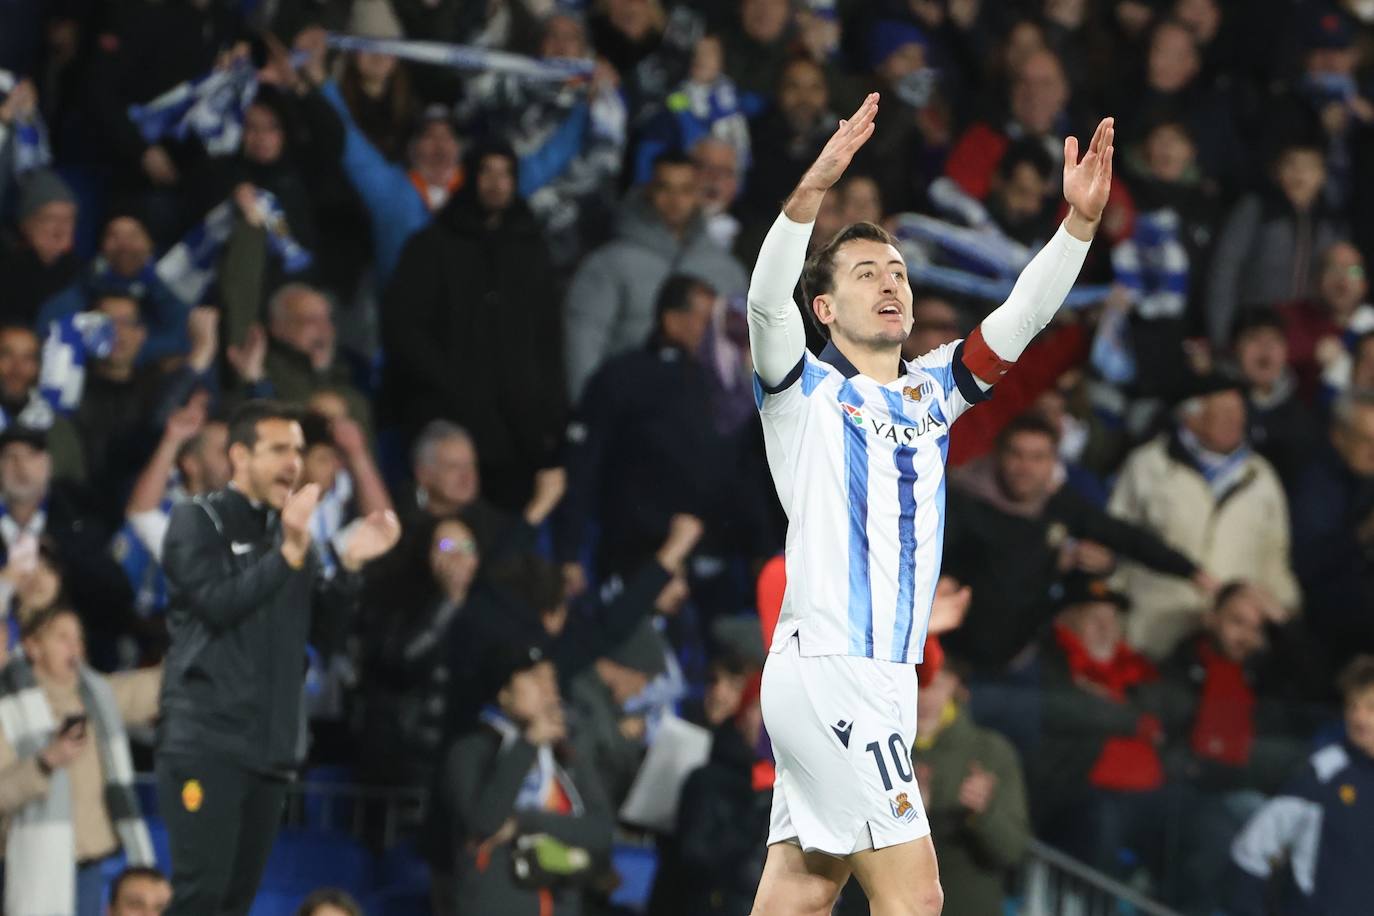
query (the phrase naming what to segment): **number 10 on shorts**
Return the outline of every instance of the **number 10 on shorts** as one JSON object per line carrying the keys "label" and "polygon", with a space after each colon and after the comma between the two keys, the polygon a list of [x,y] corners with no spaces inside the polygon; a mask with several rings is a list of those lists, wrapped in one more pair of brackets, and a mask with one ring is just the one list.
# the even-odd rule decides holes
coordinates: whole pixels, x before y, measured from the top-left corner
{"label": "number 10 on shorts", "polygon": [[[909,752],[900,734],[894,733],[888,738],[887,749],[898,777],[904,784],[913,782],[914,776],[910,763]],[[872,756],[886,791],[891,791],[894,786],[880,743],[875,741],[868,744],[865,749]],[[909,822],[917,816],[917,809],[909,800],[907,793],[902,792],[889,802],[893,815],[900,820]]]}

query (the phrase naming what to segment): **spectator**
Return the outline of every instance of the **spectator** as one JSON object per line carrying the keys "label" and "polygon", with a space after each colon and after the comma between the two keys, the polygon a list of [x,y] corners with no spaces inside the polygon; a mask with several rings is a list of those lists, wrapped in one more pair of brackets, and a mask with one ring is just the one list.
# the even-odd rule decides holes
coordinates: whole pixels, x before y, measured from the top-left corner
{"label": "spectator", "polygon": [[[1170,692],[1167,725],[1185,749],[1184,772],[1194,785],[1217,795],[1245,790],[1272,793],[1300,759],[1312,724],[1301,705],[1326,689],[1326,671],[1296,622],[1288,619],[1272,599],[1243,582],[1231,582],[1218,591],[1213,607],[1204,615],[1198,632],[1184,641],[1160,669],[1164,685]],[[1241,824],[1232,824],[1227,839]]]}
{"label": "spectator", "polygon": [[605,649],[590,668],[575,678],[569,687],[569,697],[578,725],[577,746],[616,810],[625,802],[644,757],[651,737],[650,718],[653,709],[645,703],[645,691],[656,678],[667,673],[664,641],[650,621],[643,621],[629,637]]}
{"label": "spectator", "polygon": [[[559,558],[567,564],[581,559],[591,518],[601,523],[595,568],[601,577],[635,569],[662,540],[672,514],[683,510],[702,518],[710,528],[725,518],[726,505],[731,505],[729,446],[717,433],[713,420],[712,387],[707,368],[697,359],[714,306],[714,291],[702,281],[680,274],[667,279],[658,294],[655,332],[641,349],[613,357],[590,380],[580,410],[568,430],[569,497],[560,523]],[[671,489],[662,486],[665,475],[676,482]]]}
{"label": "spectator", "polygon": [[105,294],[126,295],[140,302],[146,316],[149,333],[139,354],[140,364],[186,354],[189,349],[187,325],[191,305],[181,301],[156,272],[153,241],[140,219],[131,213],[115,215],[108,221],[102,234],[99,256],[80,280],[44,303],[36,319],[36,326],[41,330],[48,328],[50,322],[88,310]]}
{"label": "spectator", "polygon": [[302,485],[314,484],[319,487],[320,496],[312,521],[312,544],[325,577],[331,577],[336,573],[357,519],[377,513],[392,513],[394,509],[388,493],[370,454],[361,427],[346,417],[329,419],[318,413],[308,412],[300,419],[305,441],[302,475]]}
{"label": "spectator", "polygon": [[596,877],[609,857],[613,816],[599,785],[593,759],[571,754],[553,663],[546,661],[537,635],[494,647],[481,664],[482,680],[489,685],[492,704],[484,715],[482,728],[459,739],[447,752],[437,804],[450,817],[456,841],[449,860],[454,864],[451,893],[442,879],[435,881],[439,912],[487,912],[526,916],[549,912],[580,913],[582,890]]}
{"label": "spectator", "polygon": [[439,518],[453,517],[476,502],[480,497],[481,477],[476,448],[471,436],[465,429],[447,420],[432,420],[416,439],[412,452],[412,471],[414,482],[413,504],[418,515]]}
{"label": "spectator", "polygon": [[1295,485],[1293,495],[1294,565],[1306,595],[1305,611],[1314,631],[1338,663],[1357,653],[1374,651],[1374,619],[1367,610],[1374,606],[1374,395],[1367,391],[1343,395],[1333,409],[1328,441],[1318,446],[1315,456]]}
{"label": "spectator", "polygon": [[749,912],[761,872],[768,833],[771,779],[759,779],[772,773],[760,751],[763,734],[759,698],[761,673],[746,671],[736,676],[740,682],[738,692],[713,717],[710,757],[705,765],[691,773],[682,787],[674,839],[679,878],[674,899],[661,901],[660,909],[692,916],[699,914]]}
{"label": "spectator", "polygon": [[[398,163],[405,159],[405,147],[418,106],[412,90],[408,65],[392,56],[366,51],[355,51],[344,54],[338,88],[350,116],[368,142],[388,161]],[[405,35],[390,2],[353,2],[346,32],[360,37],[385,40],[401,39]]]}
{"label": "spectator", "polygon": [[[467,673],[450,669],[454,634],[471,629],[472,608],[469,599],[483,559],[481,548],[470,526],[457,518],[446,518],[424,526],[429,534],[426,577],[422,588],[412,586],[400,595],[391,594],[385,611],[366,624],[361,684],[363,708],[362,775],[366,783],[429,789],[451,723],[463,715],[451,707],[452,682]],[[480,660],[480,650],[469,657]]]}
{"label": "spectator", "polygon": [[69,418],[55,409],[39,390],[40,362],[40,340],[29,327],[18,325],[0,326],[0,430],[12,424],[33,429],[42,429],[47,432],[53,459],[54,478],[84,480],[86,473],[82,448],[77,431]]}
{"label": "spectator", "polygon": [[[1127,524],[1113,518],[1064,485],[1057,452],[1058,434],[1047,421],[1034,414],[1012,421],[1000,434],[995,455],[967,465],[952,475],[945,546],[945,570],[973,588],[968,626],[946,636],[943,647],[953,656],[972,664],[977,674],[994,677],[1003,674],[1019,653],[1034,641],[1053,615],[1057,582],[1066,574],[1110,575],[1119,552],[1164,576],[1188,582],[1200,590],[1214,587],[1205,570],[1139,524]],[[979,705],[974,714],[987,725],[993,712],[984,717]]]}
{"label": "spectator", "polygon": [[913,320],[912,329],[902,352],[903,360],[913,360],[943,345],[960,339],[961,333],[960,316],[955,307],[942,297],[932,294],[916,295],[912,306]]}
{"label": "spectator", "polygon": [[1282,319],[1273,309],[1250,309],[1238,323],[1233,343],[1233,351],[1246,387],[1247,414],[1247,437],[1259,454],[1270,462],[1288,493],[1303,469],[1311,461],[1312,443],[1317,437],[1317,425],[1310,408],[1298,398],[1296,375],[1289,369],[1287,343]]}
{"label": "spectator", "polygon": [[[407,239],[428,224],[432,217],[464,183],[460,137],[451,108],[435,104],[425,107],[411,124],[405,166],[389,162],[361,132],[347,110],[337,85],[327,80],[320,90],[344,123],[343,169],[371,215],[376,288],[385,289]],[[308,46],[315,59],[323,58],[324,48],[322,38]],[[307,66],[323,67],[318,63]]]}
{"label": "spectator", "polygon": [[943,913],[953,916],[975,916],[997,912],[1002,905],[1007,879],[1024,855],[1030,834],[1025,785],[1015,750],[1004,738],[976,724],[956,698],[962,684],[950,665],[938,666],[925,662],[922,673],[917,710],[916,744],[912,751],[912,762],[936,843],[940,843],[942,886],[946,888]]}
{"label": "spectator", "polygon": [[303,283],[289,283],[276,291],[268,303],[268,332],[270,340],[264,366],[265,376],[277,398],[300,405],[318,390],[326,389],[340,393],[346,400],[350,416],[370,435],[372,428],[371,402],[353,383],[353,372],[336,349],[337,334],[330,301],[323,293]]}
{"label": "spectator", "polygon": [[1230,338],[1241,309],[1259,305],[1275,305],[1287,301],[1305,298],[1316,290],[1318,277],[1311,268],[1318,254],[1341,238],[1340,226],[1321,200],[1326,174],[1322,151],[1309,140],[1297,139],[1285,143],[1273,163],[1274,188],[1245,195],[1230,211],[1213,250],[1206,300],[1206,328],[1213,345],[1221,349]]}
{"label": "spectator", "polygon": [[[1235,381],[1219,375],[1199,377],[1176,412],[1177,427],[1133,451],[1127,458],[1108,505],[1110,514],[1145,528],[1219,580],[1246,579],[1266,591],[1290,613],[1300,604],[1289,553],[1288,504],[1273,466],[1252,451],[1246,439],[1244,400]],[[1193,629],[1206,605],[1202,595],[1185,584],[1130,563],[1122,569],[1121,582],[1134,607],[1128,627],[1129,642],[1153,658],[1167,657],[1184,634]]]}
{"label": "spectator", "polygon": [[551,465],[565,410],[557,301],[549,287],[549,252],[530,209],[517,196],[517,159],[509,147],[483,146],[472,154],[469,183],[403,249],[396,278],[388,290],[382,328],[387,360],[387,386],[399,420],[411,435],[435,417],[459,423],[471,434],[480,455],[487,496],[496,506],[515,511],[529,498],[534,471]]}
{"label": "spectator", "polygon": [[109,901],[105,916],[161,916],[171,901],[172,889],[167,877],[156,868],[148,866],[130,866],[121,871],[110,884]]}
{"label": "spectator", "polygon": [[[207,418],[208,395],[199,391],[186,405],[170,413],[157,447],[136,481],[124,512],[124,523],[110,547],[134,591],[134,610],[143,620],[165,612],[167,602],[167,586],[161,568],[163,544],[173,507],[183,501],[224,487],[230,479],[226,423]],[[157,651],[165,649],[159,637]]]}
{"label": "spectator", "polygon": [[157,716],[161,669],[148,669],[105,677],[86,666],[82,628],[74,611],[57,604],[30,614],[21,624],[24,656],[12,659],[0,674],[0,786],[0,815],[6,824],[5,911],[13,913],[99,913],[103,892],[102,872],[106,861],[122,851],[131,865],[153,864],[153,846],[139,808],[125,726],[148,724]]}
{"label": "spectator", "polygon": [[1056,227],[1055,211],[1056,164],[1039,141],[1028,140],[1011,143],[994,172],[984,204],[989,218],[1004,235],[1030,248],[1037,248],[1052,235]]}
{"label": "spectator", "polygon": [[792,34],[792,5],[786,0],[741,0],[736,26],[725,32],[724,52],[731,74],[743,95],[764,96],[777,85],[780,74],[787,62]]}
{"label": "spectator", "polygon": [[[527,202],[549,242],[552,261],[561,268],[572,267],[585,250],[588,240],[601,234],[613,208],[616,184],[621,172],[627,131],[625,103],[619,91],[619,75],[603,60],[597,64],[590,93],[575,85],[533,81],[494,72],[481,74],[469,84],[463,108],[463,120],[477,122],[492,139],[509,145],[520,156],[518,196]],[[583,24],[576,16],[555,12],[544,21],[540,52],[542,58],[588,59],[591,55]]]}
{"label": "spectator", "polygon": [[90,650],[95,667],[105,670],[114,666],[117,639],[131,624],[132,595],[124,575],[106,550],[110,538],[105,524],[85,507],[86,500],[71,483],[53,482],[45,432],[10,425],[0,436],[0,533],[5,561],[33,555],[41,539],[50,542],[72,605],[92,639]]}
{"label": "spectator", "polygon": [[642,345],[655,325],[655,299],[668,276],[679,272],[706,282],[728,298],[744,292],[748,278],[739,263],[710,240],[701,211],[701,179],[695,164],[683,155],[665,154],[655,163],[654,178],[643,192],[633,192],[622,209],[617,238],[588,255],[574,276],[564,304],[565,355],[569,394],[576,403],[591,376],[607,359]]}
{"label": "spectator", "polygon": [[1374,657],[1364,655],[1351,662],[1340,681],[1345,705],[1345,735],[1314,752],[1302,772],[1291,781],[1285,790],[1259,810],[1236,838],[1231,850],[1236,880],[1229,911],[1237,916],[1256,916],[1269,911],[1267,889],[1277,876],[1276,863],[1287,862],[1287,874],[1276,890],[1284,912],[1341,913],[1361,911],[1374,893],[1374,873],[1368,867],[1367,851],[1371,843],[1369,807],[1374,796]]}
{"label": "spectator", "polygon": [[5,301],[0,310],[0,322],[33,326],[43,304],[76,280],[80,270],[79,260],[72,250],[78,213],[76,198],[65,182],[54,171],[40,170],[27,176],[20,184],[15,212],[18,237],[5,239],[0,246],[0,287],[5,288]]}
{"label": "spectator", "polygon": [[1367,302],[1368,285],[1363,254],[1348,241],[1337,241],[1323,252],[1316,297],[1280,306],[1285,323],[1290,362],[1298,376],[1303,396],[1310,401],[1319,393],[1340,393],[1350,387],[1354,339],[1374,329],[1374,307]]}
{"label": "spectator", "polygon": [[148,334],[139,302],[125,295],[107,294],[96,300],[95,307],[114,327],[114,343],[107,357],[92,360],[73,421],[80,434],[85,451],[85,463],[92,485],[102,498],[104,515],[110,519],[118,518],[133,481],[146,462],[171,411],[183,403],[197,386],[209,384],[209,374],[216,358],[218,313],[208,308],[193,310],[187,325],[193,346],[184,366],[169,371],[160,364],[139,365],[139,356]]}
{"label": "spectator", "polygon": [[295,912],[295,916],[363,916],[364,910],[347,892],[332,888],[322,888],[309,894]]}
{"label": "spectator", "polygon": [[1154,693],[1158,675],[1152,663],[1126,644],[1120,614],[1131,606],[1128,597],[1109,588],[1104,580],[1081,576],[1067,587],[1053,632],[1045,641],[1042,654],[1042,735],[1035,763],[1035,819],[1046,838],[1089,864],[1110,873],[1122,873],[1117,850],[1129,848],[1159,875],[1163,848],[1164,769],[1159,749],[1164,736]]}
{"label": "spectator", "polygon": [[740,155],[734,146],[724,140],[707,136],[690,147],[690,155],[700,174],[702,193],[702,211],[707,223],[707,233],[725,251],[733,250],[742,225],[736,214],[736,206],[743,183],[744,170]]}
{"label": "spectator", "polygon": [[[826,142],[834,124],[825,72],[822,66],[811,59],[802,57],[790,60],[781,71],[773,90],[773,104],[766,112],[751,122],[751,148],[755,163],[765,164],[751,171],[745,193],[745,207],[752,219],[762,221],[792,189]],[[753,244],[751,251],[756,251],[763,236],[759,231],[759,241]],[[823,237],[827,241],[833,232]]]}

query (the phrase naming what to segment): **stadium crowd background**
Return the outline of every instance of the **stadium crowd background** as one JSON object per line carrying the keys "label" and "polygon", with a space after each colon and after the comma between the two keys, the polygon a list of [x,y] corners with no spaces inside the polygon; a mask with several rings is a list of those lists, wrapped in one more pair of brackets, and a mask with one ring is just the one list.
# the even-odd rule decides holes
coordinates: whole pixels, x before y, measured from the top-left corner
{"label": "stadium crowd background", "polygon": [[[983,405],[951,431],[945,572],[936,607],[951,627],[924,666],[916,770],[930,813],[951,913],[996,912],[1031,832],[1191,913],[1250,912],[1281,842],[1260,806],[1281,792],[1324,810],[1326,828],[1279,895],[1327,913],[1367,882],[1373,818],[1374,654],[1374,322],[1365,263],[1374,251],[1374,4],[1312,0],[488,0],[9,0],[0,12],[0,282],[0,511],[5,656],[80,654],[46,609],[73,608],[90,664],[124,686],[130,725],[156,717],[147,685],[166,646],[158,555],[169,504],[226,483],[225,415],[246,398],[270,395],[308,408],[306,476],[324,489],[315,540],[327,565],[356,515],[394,505],[404,521],[402,544],[370,568],[363,612],[311,646],[301,760],[376,786],[425,789],[431,814],[417,842],[433,868],[435,906],[467,913],[610,912],[612,828],[654,837],[660,865],[650,913],[747,912],[762,859],[770,785],[757,701],[764,632],[778,611],[785,520],[764,465],[742,309],[755,252],[780,203],[842,117],[872,88],[883,92],[877,134],[823,209],[813,240],[862,219],[897,232],[917,290],[909,357],[968,333],[1061,218],[1062,138],[1117,117],[1116,188],[1074,299]],[[379,39],[433,39],[544,59],[595,59],[590,78],[562,81],[404,62],[370,51],[329,52],[325,32]],[[622,808],[655,745],[678,747],[684,719],[714,733],[708,761],[687,778],[679,810],[649,824]],[[93,750],[46,759],[91,767],[72,814],[81,863],[119,852]],[[191,131],[178,136],[147,102],[215,71],[257,95],[205,94]],[[44,776],[8,740],[0,745],[0,817],[43,798]]]}

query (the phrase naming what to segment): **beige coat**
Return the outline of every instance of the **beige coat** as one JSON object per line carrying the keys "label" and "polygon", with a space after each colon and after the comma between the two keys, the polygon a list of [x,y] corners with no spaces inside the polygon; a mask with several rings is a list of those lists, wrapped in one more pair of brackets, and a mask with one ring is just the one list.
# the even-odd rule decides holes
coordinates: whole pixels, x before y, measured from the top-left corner
{"label": "beige coat", "polygon": [[[1146,527],[1222,582],[1243,578],[1264,588],[1286,608],[1297,610],[1301,595],[1291,567],[1289,517],[1285,494],[1271,465],[1259,455],[1251,455],[1238,485],[1218,503],[1204,477],[1170,452],[1168,435],[1137,448],[1128,458],[1107,507],[1112,515]],[[1189,581],[1154,573],[1136,564],[1123,561],[1118,576],[1120,586],[1134,602],[1127,623],[1128,641],[1155,659],[1163,659],[1198,622],[1207,600]]]}
{"label": "beige coat", "polygon": [[[71,785],[76,862],[101,858],[118,851],[120,843],[104,802],[105,780],[92,727],[88,726],[86,744],[68,768]],[[3,852],[9,815],[29,802],[46,794],[49,780],[39,768],[35,758],[18,759],[12,746],[0,734],[0,856]],[[108,681],[121,716],[127,726],[150,724],[157,715],[163,668],[159,667],[109,675]],[[69,715],[84,711],[77,687],[62,688],[40,680],[55,720],[59,722]]]}

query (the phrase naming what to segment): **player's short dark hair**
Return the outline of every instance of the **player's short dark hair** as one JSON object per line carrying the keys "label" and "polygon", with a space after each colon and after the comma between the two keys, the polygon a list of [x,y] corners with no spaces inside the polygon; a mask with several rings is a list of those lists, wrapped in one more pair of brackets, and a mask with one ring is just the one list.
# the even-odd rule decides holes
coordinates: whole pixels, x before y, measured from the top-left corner
{"label": "player's short dark hair", "polygon": [[659,168],[666,167],[686,166],[695,170],[699,167],[686,151],[671,149],[657,155],[652,162],[652,173],[656,175]]}
{"label": "player's short dark hair", "polygon": [[314,891],[304,899],[296,911],[295,916],[312,916],[319,907],[326,906],[331,906],[341,910],[351,916],[363,916],[363,910],[359,903],[345,891],[337,888],[321,888]]}
{"label": "player's short dark hair", "polygon": [[258,438],[258,425],[264,421],[280,420],[300,422],[303,411],[292,405],[278,401],[266,399],[255,399],[246,402],[234,411],[228,422],[228,445],[242,444],[251,449],[255,446]]}
{"label": "player's short dark hair", "polygon": [[834,273],[836,256],[843,245],[853,241],[875,241],[896,247],[897,241],[887,230],[876,224],[864,221],[846,226],[806,260],[801,277],[801,283],[804,300],[804,312],[823,336],[830,337],[829,330],[815,315],[812,304],[817,296],[829,294],[834,291]]}
{"label": "player's short dark hair", "polygon": [[1370,689],[1374,689],[1374,655],[1364,654],[1356,657],[1344,668],[1338,681],[1339,688],[1344,699],[1348,702],[1358,694]]}
{"label": "player's short dark hair", "polygon": [[1052,423],[1041,414],[1033,412],[1026,412],[1014,418],[1004,426],[998,435],[996,442],[997,451],[1001,452],[1006,449],[1013,437],[1026,433],[1046,436],[1056,448],[1059,441],[1059,432]]}
{"label": "player's short dark hair", "polygon": [[109,903],[112,908],[116,904],[123,886],[128,880],[146,879],[164,883],[170,883],[168,877],[155,867],[147,866],[130,866],[123,869],[111,882],[109,890]]}
{"label": "player's short dark hair", "polygon": [[717,291],[702,279],[683,274],[674,274],[666,279],[659,288],[655,302],[656,323],[660,323],[665,315],[672,312],[682,312],[690,309],[693,294],[701,292],[713,297]]}

